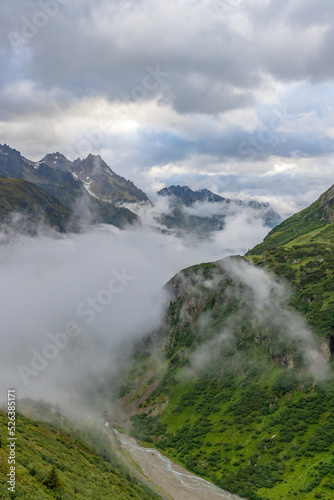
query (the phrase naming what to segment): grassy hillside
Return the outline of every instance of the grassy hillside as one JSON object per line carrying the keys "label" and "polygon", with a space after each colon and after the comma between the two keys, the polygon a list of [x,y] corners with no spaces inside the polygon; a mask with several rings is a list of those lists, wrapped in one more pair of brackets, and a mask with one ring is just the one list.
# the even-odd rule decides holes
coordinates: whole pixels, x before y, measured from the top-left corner
{"label": "grassy hillside", "polygon": [[329,347],[334,355],[334,284],[333,279],[334,257],[334,222],[325,227],[305,234],[291,241],[282,247],[269,249],[261,255],[251,255],[247,257],[256,265],[272,271],[278,275],[284,277],[292,286],[293,293],[291,297],[290,304],[306,317],[316,334],[321,335],[328,339]]}
{"label": "grassy hillside", "polygon": [[31,222],[38,223],[43,221],[60,231],[64,231],[68,223],[70,215],[69,210],[56,199],[37,186],[29,182],[19,179],[8,179],[0,176],[0,221],[5,222],[9,220],[12,213],[15,212],[26,215]]}
{"label": "grassy hillside", "polygon": [[[217,275],[215,265],[209,264],[189,269],[174,285],[182,289],[176,300],[171,303],[169,310],[169,330],[160,333],[156,345],[143,347],[138,351],[134,366],[128,377],[128,385],[123,388],[123,396],[118,405],[127,417],[113,422],[121,426],[131,426],[131,431],[135,438],[155,445],[171,458],[223,488],[250,499],[332,498],[334,486],[334,463],[332,457],[334,446],[333,384],[329,381],[318,381],[308,374],[298,348],[298,341],[283,336],[284,323],[275,307],[264,320],[259,317],[252,295],[249,289],[223,276],[214,291],[194,287],[189,293],[189,278],[194,283],[212,279]],[[225,338],[222,334],[228,327],[233,334]],[[185,277],[188,291],[184,292]]]}
{"label": "grassy hillside", "polygon": [[293,293],[291,297],[290,304],[305,316],[316,334],[322,335],[328,339],[328,348],[334,356],[334,284],[333,279],[334,257],[334,185],[309,207],[285,221],[274,229],[267,237],[262,244],[258,245],[247,254],[247,258],[256,265],[273,272],[277,275],[283,277],[291,284]]}
{"label": "grassy hillside", "polygon": [[0,411],[0,423],[2,442],[0,449],[0,499],[21,498],[34,500],[51,499],[57,498],[62,500],[83,499],[101,500],[110,499],[155,499],[159,497],[142,485],[119,464],[111,453],[107,441],[97,433],[87,432],[83,433],[69,426],[60,416],[51,424],[26,418],[21,414],[17,414],[17,434],[16,494],[8,492],[6,483],[9,466],[7,462],[8,452],[6,437],[7,418],[5,414]]}
{"label": "grassy hillside", "polygon": [[334,184],[330,189],[323,194],[319,199],[310,206],[289,218],[279,225],[274,228],[267,236],[263,242],[253,248],[249,253],[250,255],[261,254],[270,249],[283,246],[291,241],[296,239],[301,236],[319,229],[334,221]]}
{"label": "grassy hillside", "polygon": [[[142,441],[152,443],[170,457],[218,485],[251,500],[266,499],[331,499],[334,493],[334,386],[332,374],[321,371],[327,360],[330,366],[334,355],[334,285],[333,270],[334,230],[331,188],[318,202],[274,229],[270,237],[245,257],[191,267],[178,275],[168,284],[174,294],[166,318],[166,327],[137,348],[133,363],[112,414],[114,424],[130,429],[132,434]],[[322,353],[322,358],[316,358],[315,344]],[[318,371],[311,368],[314,360],[318,359]],[[247,261],[256,265],[248,270]],[[314,338],[309,334],[309,326],[313,329]],[[239,274],[231,271],[237,266]]]}

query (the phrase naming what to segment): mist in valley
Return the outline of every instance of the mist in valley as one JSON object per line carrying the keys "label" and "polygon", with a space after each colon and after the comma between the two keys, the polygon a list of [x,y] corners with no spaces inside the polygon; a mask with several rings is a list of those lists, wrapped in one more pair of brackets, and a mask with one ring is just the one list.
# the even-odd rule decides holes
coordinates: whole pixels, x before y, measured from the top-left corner
{"label": "mist in valley", "polygon": [[41,398],[53,403],[57,402],[65,407],[83,404],[82,398],[110,381],[111,377],[117,375],[120,356],[129,349],[134,341],[140,339],[161,326],[170,298],[163,286],[171,277],[184,268],[201,262],[218,260],[232,253],[242,253],[264,237],[268,230],[260,221],[250,221],[243,213],[228,219],[224,231],[214,232],[211,240],[188,239],[162,234],[146,226],[121,231],[110,225],[91,226],[79,234],[61,235],[41,225],[38,236],[33,237],[5,228],[1,232],[0,258],[1,334],[1,362],[0,366],[1,394],[5,394],[9,386],[17,388],[19,397]]}

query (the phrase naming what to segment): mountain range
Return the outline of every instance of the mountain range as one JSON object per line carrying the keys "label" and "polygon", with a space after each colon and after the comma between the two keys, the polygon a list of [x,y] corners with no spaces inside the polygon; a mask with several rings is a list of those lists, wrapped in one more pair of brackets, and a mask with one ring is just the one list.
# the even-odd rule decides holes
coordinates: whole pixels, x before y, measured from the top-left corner
{"label": "mountain range", "polygon": [[[224,198],[207,190],[193,191],[187,186],[172,186],[158,192],[158,198],[168,197],[168,207],[162,213],[156,210],[146,194],[130,181],[116,174],[104,161],[100,156],[89,155],[86,159],[77,159],[72,162],[59,152],[46,155],[42,160],[35,162],[24,157],[17,151],[6,145],[0,145],[0,175],[6,178],[24,180],[26,184],[21,184],[21,192],[24,187],[28,190],[25,196],[29,210],[30,219],[40,219],[42,214],[45,222],[58,229],[65,230],[64,219],[59,212],[59,220],[49,218],[48,194],[52,205],[58,199],[58,208],[67,218],[71,231],[81,224],[108,223],[120,228],[142,223],[138,214],[143,207],[153,214],[154,225],[157,229],[181,235],[188,233],[201,237],[224,228],[227,217],[234,216],[241,211],[247,211],[253,218],[262,220],[265,225],[272,228],[281,221],[280,217],[268,204],[254,201],[245,202]],[[28,201],[33,189],[28,187],[28,182],[38,187],[40,198],[44,197],[45,205]],[[204,203],[212,203],[212,209],[209,215],[204,213]],[[10,210],[20,210],[14,202],[11,209],[7,203],[7,216]],[[5,195],[0,192],[4,202]],[[41,190],[45,192],[43,196]]]}
{"label": "mountain range", "polygon": [[[71,213],[76,221],[80,219],[82,223],[109,223],[121,228],[139,222],[139,217],[126,208],[118,207],[114,204],[99,199],[91,195],[87,191],[87,185],[90,183],[85,183],[75,178],[75,173],[71,172],[72,163],[63,156],[58,154],[47,155],[44,159],[39,162],[33,162],[25,158],[17,151],[6,145],[0,147],[0,175],[9,178],[13,178],[22,179],[37,186],[53,197],[57,198],[60,203]],[[47,207],[38,206],[37,216],[46,211]],[[36,205],[32,201],[31,208]],[[124,183],[128,182],[124,179]],[[48,221],[47,217],[44,218]]]}
{"label": "mountain range", "polygon": [[188,186],[176,186],[172,185],[159,191],[158,196],[167,198],[168,202],[168,214],[164,213],[156,217],[157,222],[170,229],[180,230],[199,235],[206,236],[215,231],[219,231],[224,229],[228,217],[234,217],[241,213],[246,213],[250,219],[261,219],[265,225],[272,228],[282,221],[281,217],[270,207],[269,203],[261,203],[254,200],[246,202],[236,199],[225,198],[213,193],[207,189],[203,189],[195,191],[191,190]]}

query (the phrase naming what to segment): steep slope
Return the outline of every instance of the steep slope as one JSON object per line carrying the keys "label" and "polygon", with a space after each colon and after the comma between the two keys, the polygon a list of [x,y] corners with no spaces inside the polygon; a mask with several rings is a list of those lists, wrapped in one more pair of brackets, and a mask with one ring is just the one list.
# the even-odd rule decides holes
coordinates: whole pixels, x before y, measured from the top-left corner
{"label": "steep slope", "polygon": [[137,346],[124,385],[120,389],[120,398],[110,409],[110,421],[116,425],[131,429],[132,434],[145,442],[152,442],[168,456],[223,488],[251,500],[262,500],[332,498],[334,486],[334,382],[329,366],[334,356],[334,284],[333,269],[334,225],[332,221],[331,189],[302,217],[303,227],[295,231],[301,219],[299,215],[278,227],[276,233],[284,235],[285,245],[268,249],[262,254],[250,252],[247,258],[236,257],[213,263],[197,265],[178,274],[168,285],[171,292],[171,301],[166,318],[166,326]]}
{"label": "steep slope", "polygon": [[6,179],[0,175],[0,222],[10,222],[12,214],[17,213],[25,215],[32,224],[36,224],[44,222],[58,230],[64,232],[69,224],[71,212],[55,198],[47,193],[39,187],[29,182],[19,179]]}
{"label": "steep slope", "polygon": [[105,223],[112,224],[120,228],[126,227],[127,225],[138,224],[140,221],[139,217],[126,208],[116,206],[112,204],[101,201],[89,195],[80,180],[76,180],[68,169],[72,166],[72,162],[66,159],[66,157],[58,153],[48,155],[40,162],[33,162],[21,156],[19,152],[10,148],[6,145],[0,146],[0,175],[10,178],[24,179],[38,186],[51,195],[50,199],[57,198],[71,212],[75,211],[75,217],[85,223]]}
{"label": "steep slope", "polygon": [[33,183],[41,187],[47,192],[56,197],[62,203],[70,209],[74,200],[78,197],[82,195],[82,188],[79,184],[68,171],[57,170],[42,162],[33,162],[21,156],[19,152],[6,145],[0,145],[0,174],[8,178],[19,178]]}
{"label": "steep slope", "polygon": [[261,254],[272,248],[283,246],[302,236],[310,233],[324,227],[334,221],[334,185],[318,198],[319,199],[310,206],[289,218],[273,229],[267,236],[263,242],[253,248],[249,253],[249,255]]}
{"label": "steep slope", "polygon": [[[146,500],[159,498],[127,471],[110,451],[108,444],[104,442],[104,436],[92,431],[80,431],[72,426],[62,418],[60,414],[54,416],[52,424],[38,420],[27,418],[18,412],[17,417],[16,490],[15,494],[10,493],[7,489],[8,472],[9,468],[8,461],[9,451],[3,434],[0,444],[0,495],[3,500],[15,497],[29,499],[52,499],[57,498],[65,500],[80,499],[104,499],[111,498]],[[6,429],[8,419],[4,413],[0,411],[0,423],[1,429]],[[53,468],[54,472],[53,481],[49,480]]]}
{"label": "steep slope", "polygon": [[93,198],[89,198],[84,197],[88,207],[90,207],[90,212],[91,222],[96,224],[101,223],[111,224],[122,229],[126,228],[128,226],[136,225],[140,225],[140,218],[130,210],[124,207],[119,207],[112,204],[108,202],[104,202]]}
{"label": "steep slope", "polygon": [[19,152],[15,150],[5,144],[0,146],[0,171],[1,175],[11,178],[23,178],[28,173],[32,171],[32,166],[23,158]]}
{"label": "steep slope", "polygon": [[309,207],[291,217],[278,226],[258,245],[247,254],[247,258],[256,265],[272,271],[288,280],[294,289],[291,298],[291,305],[303,314],[315,331],[325,336],[327,340],[327,353],[329,357],[334,357],[334,286],[332,277],[334,265],[334,185]]}
{"label": "steep slope", "polygon": [[74,176],[82,181],[89,193],[95,196],[100,200],[115,203],[149,203],[149,200],[144,192],[139,189],[132,182],[114,173],[99,155],[95,156],[90,154],[86,159],[82,160],[78,159],[74,161],[70,168]]}

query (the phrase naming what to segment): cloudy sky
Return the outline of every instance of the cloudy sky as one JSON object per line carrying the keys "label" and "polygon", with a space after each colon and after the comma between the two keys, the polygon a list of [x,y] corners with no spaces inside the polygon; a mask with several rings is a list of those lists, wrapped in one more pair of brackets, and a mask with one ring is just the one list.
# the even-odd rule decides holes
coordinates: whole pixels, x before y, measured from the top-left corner
{"label": "cloudy sky", "polygon": [[1,3],[0,30],[0,139],[33,160],[41,159],[46,153],[60,150],[71,159],[91,153],[100,154],[117,173],[131,179],[149,194],[164,185],[187,184],[194,188],[206,187],[220,194],[271,201],[283,216],[307,205],[333,183],[334,90],[333,85],[334,2],[329,0],[131,0],[12,0]]}

